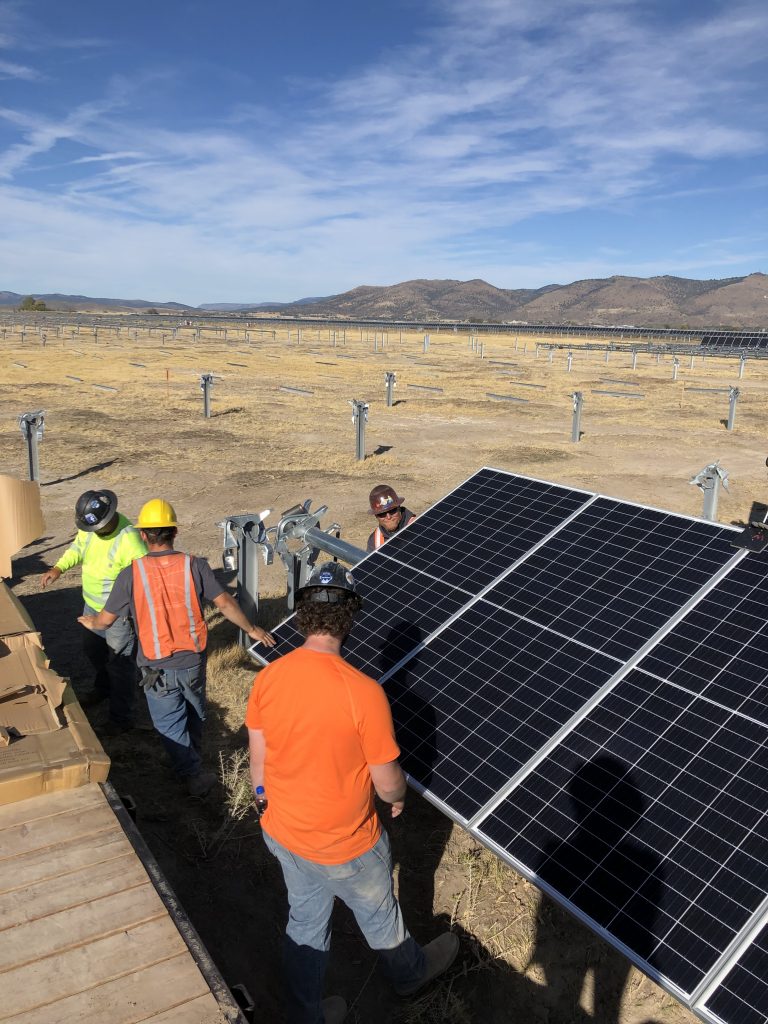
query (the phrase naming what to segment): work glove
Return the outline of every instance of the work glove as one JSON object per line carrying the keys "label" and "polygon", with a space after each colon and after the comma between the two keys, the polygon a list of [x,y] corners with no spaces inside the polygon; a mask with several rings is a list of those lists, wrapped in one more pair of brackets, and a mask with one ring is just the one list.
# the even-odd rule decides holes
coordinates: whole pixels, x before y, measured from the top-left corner
{"label": "work glove", "polygon": [[160,670],[144,667],[141,671],[141,678],[139,684],[145,692],[156,689],[162,675]]}

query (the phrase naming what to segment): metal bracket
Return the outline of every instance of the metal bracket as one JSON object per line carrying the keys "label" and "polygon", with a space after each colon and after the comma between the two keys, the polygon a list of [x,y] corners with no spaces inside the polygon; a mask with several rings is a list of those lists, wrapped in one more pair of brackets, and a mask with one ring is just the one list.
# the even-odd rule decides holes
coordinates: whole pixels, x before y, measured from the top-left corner
{"label": "metal bracket", "polygon": [[[225,569],[237,572],[237,599],[245,615],[251,622],[255,622],[258,610],[258,556],[260,552],[266,566],[272,564],[274,551],[269,541],[264,521],[273,510],[267,509],[260,513],[232,516],[226,518],[216,524],[223,532],[223,565]],[[239,630],[240,643],[245,643],[245,634]]]}
{"label": "metal bracket", "polygon": [[728,471],[723,468],[718,460],[700,470],[689,482],[690,485],[698,486],[704,494],[704,502],[703,517],[711,521],[716,521],[717,517],[718,493],[721,482],[725,490],[729,491],[728,480]]}

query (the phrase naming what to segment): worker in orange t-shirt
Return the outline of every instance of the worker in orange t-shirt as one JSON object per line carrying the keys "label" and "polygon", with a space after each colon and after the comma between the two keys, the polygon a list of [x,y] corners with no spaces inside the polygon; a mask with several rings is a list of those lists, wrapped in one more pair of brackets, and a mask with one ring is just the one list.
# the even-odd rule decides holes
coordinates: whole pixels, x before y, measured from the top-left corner
{"label": "worker in orange t-shirt", "polygon": [[368,944],[379,953],[384,968],[398,995],[412,995],[452,964],[460,946],[456,934],[446,932],[422,949],[408,933],[393,889],[391,853],[387,833],[382,830],[374,803],[374,793],[387,805],[393,818],[402,813],[406,791],[388,700],[379,683],[350,666],[341,656],[341,646],[362,604],[352,574],[337,562],[328,562],[314,569],[306,586],[298,590],[295,623],[306,640],[302,646],[267,666],[256,677],[247,708],[252,784],[265,808],[261,822],[266,845],[280,863],[287,888],[290,913],[286,932],[284,962],[292,1024],[329,1024],[342,1021],[348,1009],[342,997],[321,998],[330,945],[330,919],[335,896],[343,900],[352,911]]}

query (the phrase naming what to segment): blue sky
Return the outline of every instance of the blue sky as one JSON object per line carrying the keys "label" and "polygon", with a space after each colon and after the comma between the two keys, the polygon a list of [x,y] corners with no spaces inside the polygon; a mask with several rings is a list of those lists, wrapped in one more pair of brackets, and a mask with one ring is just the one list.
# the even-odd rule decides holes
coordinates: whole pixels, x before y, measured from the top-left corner
{"label": "blue sky", "polygon": [[768,270],[768,8],[763,0],[665,0],[389,0],[384,4],[299,0],[273,4],[242,0],[133,0],[129,5],[93,0],[0,0],[0,288],[24,293],[49,291],[181,302],[286,300],[420,278],[484,279],[501,288],[533,287],[613,274],[724,277]]}

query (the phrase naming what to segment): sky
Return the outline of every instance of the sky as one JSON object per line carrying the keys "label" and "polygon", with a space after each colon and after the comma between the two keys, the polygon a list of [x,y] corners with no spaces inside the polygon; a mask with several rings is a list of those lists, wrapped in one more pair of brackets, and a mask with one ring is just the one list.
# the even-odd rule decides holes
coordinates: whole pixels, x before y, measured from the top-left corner
{"label": "sky", "polygon": [[0,0],[0,289],[26,293],[56,292],[186,303],[284,301],[421,278],[484,279],[499,288],[532,288],[615,274],[723,279],[768,269],[768,6],[761,0],[393,0],[379,5],[341,0],[224,0],[133,0],[129,5],[93,0]]}

